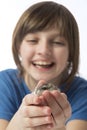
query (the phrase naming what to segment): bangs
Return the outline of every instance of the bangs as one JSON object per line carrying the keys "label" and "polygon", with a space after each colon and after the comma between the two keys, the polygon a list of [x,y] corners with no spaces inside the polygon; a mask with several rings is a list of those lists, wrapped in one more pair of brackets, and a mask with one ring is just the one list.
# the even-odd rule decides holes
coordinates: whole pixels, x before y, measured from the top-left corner
{"label": "bangs", "polygon": [[59,29],[58,30],[58,31],[60,34],[61,35],[65,37],[66,38],[67,38],[66,33],[66,32],[70,31],[66,28],[69,28],[66,26],[68,22],[67,21],[66,15],[64,15],[64,11],[63,13],[60,8],[61,8],[61,5],[59,5],[59,9],[57,4],[57,8],[55,4],[54,8],[53,10],[53,6],[49,8],[49,4],[48,7],[43,6],[41,7],[40,5],[40,8],[37,8],[32,11],[31,12],[27,17],[27,21],[26,19],[23,27],[24,28],[23,32],[24,30],[24,34],[31,33],[39,31],[47,30],[53,28]]}
{"label": "bangs", "polygon": [[64,20],[63,22],[61,18],[60,20],[60,18],[55,16],[55,17],[52,18],[48,16],[44,18],[44,15],[43,17],[41,16],[42,17],[36,16],[38,17],[33,17],[29,22],[27,25],[26,30],[28,32],[35,32],[39,31],[48,30],[52,28],[54,28],[58,29],[58,30],[63,36],[65,28],[64,25]]}

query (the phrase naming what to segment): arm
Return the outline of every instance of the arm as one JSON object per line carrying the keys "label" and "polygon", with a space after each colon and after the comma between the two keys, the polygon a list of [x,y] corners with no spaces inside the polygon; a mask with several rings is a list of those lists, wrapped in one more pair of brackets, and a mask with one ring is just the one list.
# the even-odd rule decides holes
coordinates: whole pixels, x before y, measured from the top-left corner
{"label": "arm", "polygon": [[0,120],[0,130],[6,130],[6,128],[9,122],[5,120],[1,119]]}
{"label": "arm", "polygon": [[68,122],[66,126],[66,130],[87,130],[87,121],[81,120],[71,120],[73,121]]}

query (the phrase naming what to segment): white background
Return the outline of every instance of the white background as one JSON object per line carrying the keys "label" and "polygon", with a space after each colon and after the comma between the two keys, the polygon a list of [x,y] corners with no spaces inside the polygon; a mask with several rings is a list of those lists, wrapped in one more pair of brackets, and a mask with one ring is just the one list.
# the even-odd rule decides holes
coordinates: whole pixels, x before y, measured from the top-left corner
{"label": "white background", "polygon": [[[9,68],[14,68],[16,67],[12,56],[11,47],[12,33],[17,22],[22,13],[31,5],[34,3],[41,1],[43,0],[2,0],[4,1],[0,2],[0,70],[6,69]],[[87,46],[87,0],[53,0],[60,3],[67,7],[73,14],[75,17],[77,21],[79,27],[80,33],[80,65],[79,69],[80,75],[86,78],[87,79]]]}

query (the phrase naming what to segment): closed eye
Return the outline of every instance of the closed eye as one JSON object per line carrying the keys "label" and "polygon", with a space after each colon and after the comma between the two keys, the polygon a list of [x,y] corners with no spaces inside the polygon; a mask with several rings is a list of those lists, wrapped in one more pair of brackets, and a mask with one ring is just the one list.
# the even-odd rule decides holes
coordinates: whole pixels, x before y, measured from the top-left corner
{"label": "closed eye", "polygon": [[26,42],[31,43],[37,43],[37,40],[30,39],[32,40],[26,40]]}
{"label": "closed eye", "polygon": [[57,45],[64,46],[66,44],[63,42],[53,41],[52,44]]}
{"label": "closed eye", "polygon": [[37,42],[37,40],[28,40],[26,41],[33,42]]}

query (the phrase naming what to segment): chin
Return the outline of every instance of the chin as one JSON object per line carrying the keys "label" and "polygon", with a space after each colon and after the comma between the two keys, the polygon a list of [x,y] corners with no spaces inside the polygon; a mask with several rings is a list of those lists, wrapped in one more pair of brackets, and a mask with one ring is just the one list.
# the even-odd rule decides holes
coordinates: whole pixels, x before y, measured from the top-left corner
{"label": "chin", "polygon": [[43,81],[50,82],[54,82],[55,79],[59,80],[58,79],[56,75],[55,76],[51,75],[47,74],[49,75],[45,74],[41,73],[43,74],[37,74],[33,73],[32,75],[31,73],[31,77],[36,81],[45,80]]}
{"label": "chin", "polygon": [[50,78],[42,77],[38,77],[34,79],[37,81],[43,80],[47,82],[51,82],[54,81]]}

